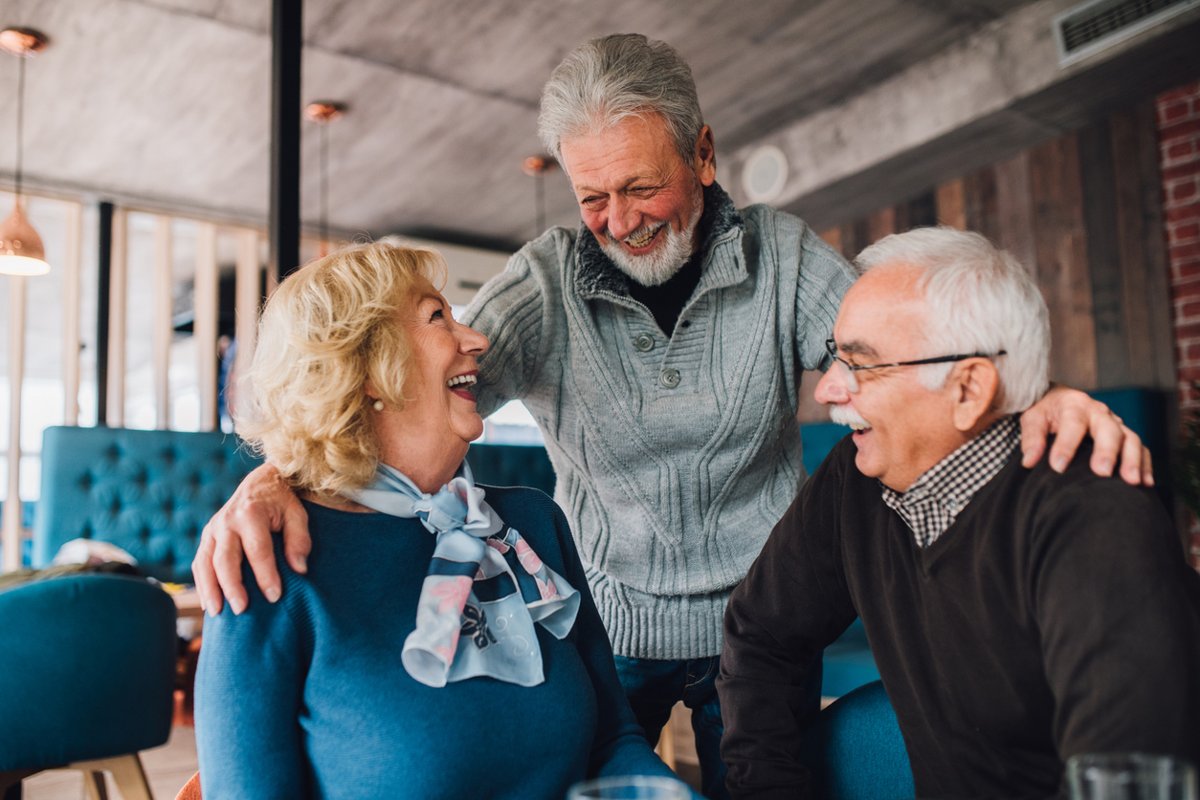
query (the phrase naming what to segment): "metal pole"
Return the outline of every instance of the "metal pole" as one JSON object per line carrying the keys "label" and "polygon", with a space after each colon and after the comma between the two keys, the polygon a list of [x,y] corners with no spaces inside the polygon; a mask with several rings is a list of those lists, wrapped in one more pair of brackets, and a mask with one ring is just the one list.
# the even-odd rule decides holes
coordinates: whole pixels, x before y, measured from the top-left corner
{"label": "metal pole", "polygon": [[271,125],[272,134],[269,239],[270,269],[281,278],[299,265],[300,209],[301,60],[303,41],[303,0],[272,0],[272,92]]}
{"label": "metal pole", "polygon": [[21,568],[21,524],[22,508],[19,490],[21,446],[20,437],[22,384],[23,380],[26,298],[26,287],[25,278],[21,276],[10,276],[9,362],[9,436],[7,456],[7,491],[3,508],[2,548],[0,548],[0,571],[11,571]]}
{"label": "metal pole", "polygon": [[114,206],[111,202],[103,201],[98,204],[98,251],[96,362],[97,424],[101,426],[107,425],[110,303]]}

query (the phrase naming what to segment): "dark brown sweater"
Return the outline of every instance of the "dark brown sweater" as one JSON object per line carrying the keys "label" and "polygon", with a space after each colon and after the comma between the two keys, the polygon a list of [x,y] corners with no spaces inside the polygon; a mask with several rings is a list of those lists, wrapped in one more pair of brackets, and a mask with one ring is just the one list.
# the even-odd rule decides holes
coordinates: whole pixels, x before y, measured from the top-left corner
{"label": "dark brown sweater", "polygon": [[919,797],[1048,797],[1059,789],[1065,761],[1072,753],[1133,750],[1176,754],[1200,762],[1200,577],[1187,566],[1172,526],[1154,493],[1092,475],[1083,451],[1063,476],[1042,465],[1025,471],[1016,456],[975,498],[937,542],[922,551],[901,519],[882,503],[878,482],[860,474],[853,464],[856,448],[847,436],[804,487],[728,604],[719,688],[726,728],[721,753],[729,766],[729,786],[735,798],[803,797],[808,774],[798,760],[799,732],[794,713],[812,655],[835,639],[859,614],[902,728]]}

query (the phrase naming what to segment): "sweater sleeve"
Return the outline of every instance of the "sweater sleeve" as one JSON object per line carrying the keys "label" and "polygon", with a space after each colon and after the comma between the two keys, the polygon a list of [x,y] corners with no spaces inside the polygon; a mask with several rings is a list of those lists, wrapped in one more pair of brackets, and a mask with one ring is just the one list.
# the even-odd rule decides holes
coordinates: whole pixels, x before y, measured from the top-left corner
{"label": "sweater sleeve", "polygon": [[571,634],[593,685],[598,715],[588,773],[589,778],[613,776],[644,775],[676,777],[651,748],[634,716],[617,676],[611,645],[589,591],[586,576],[572,539],[566,518],[556,504],[553,508],[558,539],[564,555],[564,576],[581,594],[580,608]]}
{"label": "sweater sleeve", "polygon": [[825,370],[830,360],[824,342],[833,335],[832,331],[842,299],[857,276],[845,259],[804,224],[800,245],[800,258],[795,309],[797,362],[803,370]]}
{"label": "sweater sleeve", "polygon": [[285,575],[284,597],[278,603],[268,603],[258,592],[248,568],[243,579],[252,595],[248,610],[235,617],[227,604],[220,615],[205,620],[204,637],[196,679],[196,738],[204,800],[275,798],[300,798],[309,796],[309,772],[299,720],[309,648],[288,609],[297,590],[295,576]]}
{"label": "sweater sleeve", "polygon": [[1031,599],[1042,642],[1045,673],[1055,700],[1053,732],[1061,760],[1086,752],[1135,751],[1178,755],[1200,763],[1200,680],[1200,578],[1184,561],[1176,533],[1154,493],[1130,487],[1117,480],[1088,477],[1045,503],[1035,525],[1029,582]]}
{"label": "sweater sleeve", "polygon": [[571,243],[565,231],[554,229],[523,248],[510,259],[504,271],[487,282],[479,291],[462,316],[462,322],[489,337],[489,349],[480,359],[479,383],[476,391],[479,413],[486,416],[508,401],[522,397],[536,380],[548,341],[544,335],[548,327],[547,316],[556,305],[550,300],[556,290],[562,274],[561,261],[571,254]]}
{"label": "sweater sleeve", "polygon": [[804,798],[811,792],[810,776],[801,756],[806,678],[820,651],[840,635],[856,616],[842,567],[838,528],[840,486],[848,442],[843,442],[815,473],[771,533],[760,555],[730,598],[725,618],[725,639],[717,685],[725,726],[720,752],[728,768],[727,785],[734,798]]}

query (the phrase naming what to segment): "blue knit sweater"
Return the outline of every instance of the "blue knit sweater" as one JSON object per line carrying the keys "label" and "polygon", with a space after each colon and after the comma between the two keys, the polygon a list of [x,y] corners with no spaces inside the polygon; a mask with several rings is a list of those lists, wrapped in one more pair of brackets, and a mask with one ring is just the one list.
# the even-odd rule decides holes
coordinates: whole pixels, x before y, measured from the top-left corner
{"label": "blue knit sweater", "polygon": [[487,501],[507,523],[518,529],[543,560],[581,590],[583,602],[573,631],[560,642],[537,627],[547,680],[537,687],[525,688],[488,678],[471,679],[435,689],[417,683],[401,668],[400,653],[405,637],[414,628],[417,598],[436,540],[418,522],[379,514],[348,513],[306,503],[313,542],[307,577],[288,571],[276,536],[277,559],[283,572],[284,595],[276,605],[254,595],[246,612],[236,617],[227,610],[206,622],[196,686],[196,728],[202,786],[206,800],[272,798],[562,798],[571,784],[591,776],[633,774],[671,775],[644,740],[617,681],[611,649],[590,594],[564,515],[550,499],[537,490],[488,488]]}

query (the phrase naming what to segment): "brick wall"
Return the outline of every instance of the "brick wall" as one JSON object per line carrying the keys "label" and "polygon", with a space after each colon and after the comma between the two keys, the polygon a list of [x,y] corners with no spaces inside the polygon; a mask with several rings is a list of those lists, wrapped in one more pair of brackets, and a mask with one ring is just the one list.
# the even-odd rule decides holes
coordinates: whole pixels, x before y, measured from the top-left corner
{"label": "brick wall", "polygon": [[[1200,395],[1192,385],[1200,381],[1200,80],[1162,94],[1157,99],[1165,219],[1173,319],[1178,370],[1180,408],[1184,414],[1200,412]],[[1200,525],[1193,517],[1191,527],[1191,549],[1193,564],[1200,567]]]}

